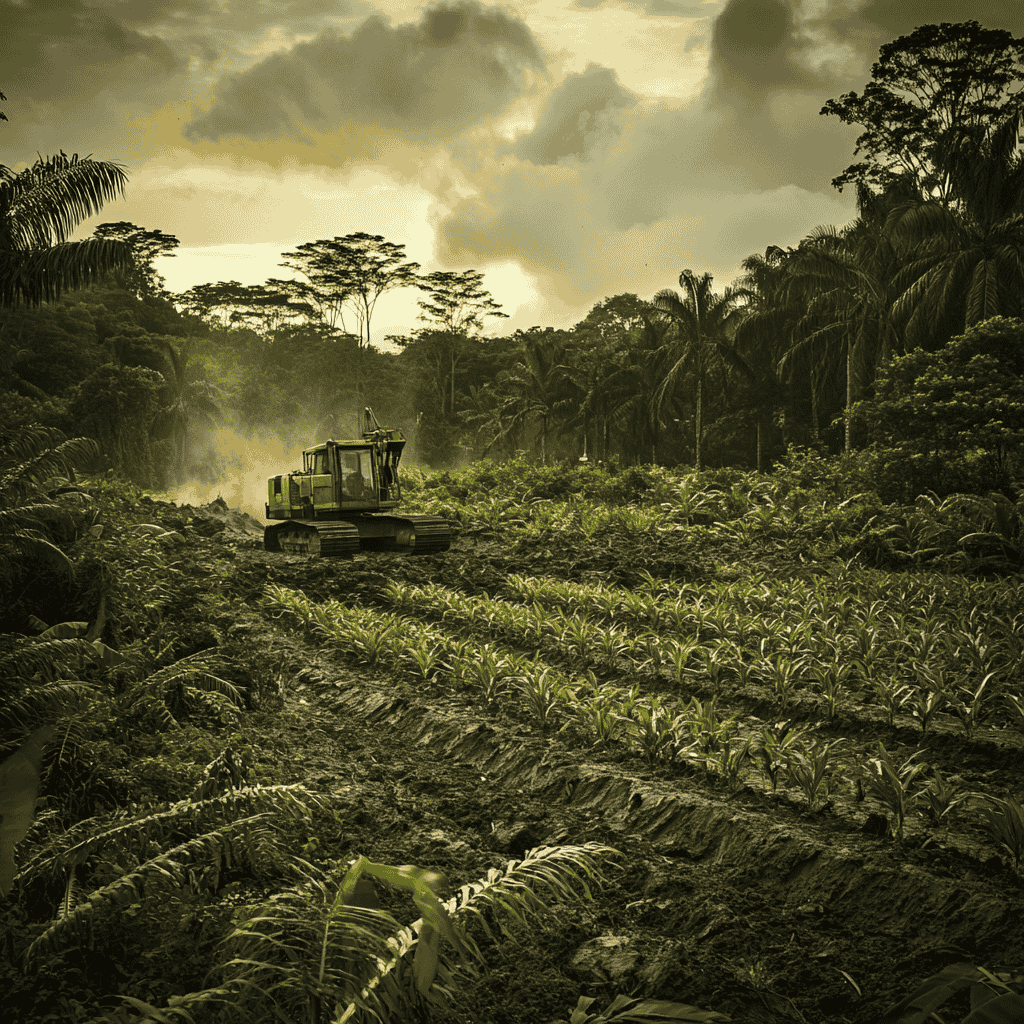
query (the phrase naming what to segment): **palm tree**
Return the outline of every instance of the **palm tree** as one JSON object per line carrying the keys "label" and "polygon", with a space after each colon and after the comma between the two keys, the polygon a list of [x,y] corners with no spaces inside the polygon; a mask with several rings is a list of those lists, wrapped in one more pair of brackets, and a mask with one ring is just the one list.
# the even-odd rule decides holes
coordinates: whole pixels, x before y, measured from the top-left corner
{"label": "palm tree", "polygon": [[169,341],[163,346],[170,372],[163,374],[166,382],[165,395],[166,404],[161,412],[161,417],[174,443],[174,468],[180,483],[185,466],[186,444],[190,427],[200,424],[212,427],[221,415],[216,399],[218,395],[217,389],[208,382],[196,379],[189,372],[191,351],[189,343],[177,349]]}
{"label": "palm tree", "polygon": [[903,260],[886,225],[889,213],[903,202],[906,193],[898,188],[880,197],[873,196],[863,189],[859,195],[860,217],[847,228],[819,227],[788,258],[788,302],[802,308],[803,313],[797,327],[795,343],[779,364],[783,366],[808,349],[819,349],[829,363],[845,362],[844,451],[850,451],[853,404],[876,367],[903,350],[903,338],[892,309],[900,293],[899,276]]}
{"label": "palm tree", "polygon": [[539,422],[541,461],[546,464],[548,435],[552,426],[567,410],[569,403],[567,391],[568,380],[564,372],[565,346],[560,340],[526,334],[524,341],[524,349],[522,357],[513,369],[499,375],[498,383],[505,396],[500,404],[498,414],[503,425],[495,440],[502,438],[518,428],[533,422]]}
{"label": "palm tree", "polygon": [[654,304],[672,317],[676,323],[676,335],[668,343],[667,350],[671,363],[651,399],[653,416],[657,420],[664,402],[672,396],[683,373],[691,369],[695,379],[695,469],[702,470],[703,413],[704,389],[708,372],[715,357],[726,349],[744,315],[743,304],[749,299],[746,291],[729,286],[719,295],[712,290],[712,274],[706,273],[699,278],[688,268],[679,275],[679,283],[686,293],[685,299],[672,289],[661,290],[654,296]]}
{"label": "palm tree", "polygon": [[105,202],[122,195],[128,178],[119,164],[61,154],[40,160],[20,173],[0,164],[0,307],[15,305],[23,301],[31,305],[57,300],[61,292],[96,282],[110,271],[132,269],[134,264],[130,245],[122,240],[93,238],[72,243],[66,240],[81,220],[98,212]]}
{"label": "palm tree", "polygon": [[1024,312],[1024,156],[1020,148],[1020,116],[1005,121],[994,131],[986,132],[983,127],[965,128],[941,141],[935,157],[949,178],[954,202],[945,205],[933,200],[911,199],[890,214],[891,232],[902,250],[911,260],[900,280],[906,287],[895,303],[895,311],[906,323],[908,343],[932,350],[971,326],[996,315],[1019,316]]}

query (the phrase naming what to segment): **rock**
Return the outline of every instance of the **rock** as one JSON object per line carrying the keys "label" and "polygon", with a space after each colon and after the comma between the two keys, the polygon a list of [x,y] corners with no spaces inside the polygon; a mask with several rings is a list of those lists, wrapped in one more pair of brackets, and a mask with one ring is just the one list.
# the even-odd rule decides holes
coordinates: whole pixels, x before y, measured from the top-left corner
{"label": "rock", "polygon": [[639,959],[634,940],[627,936],[604,935],[591,940],[578,949],[571,962],[573,968],[579,973],[599,982],[608,983],[623,989],[628,987],[627,980],[635,973]]}

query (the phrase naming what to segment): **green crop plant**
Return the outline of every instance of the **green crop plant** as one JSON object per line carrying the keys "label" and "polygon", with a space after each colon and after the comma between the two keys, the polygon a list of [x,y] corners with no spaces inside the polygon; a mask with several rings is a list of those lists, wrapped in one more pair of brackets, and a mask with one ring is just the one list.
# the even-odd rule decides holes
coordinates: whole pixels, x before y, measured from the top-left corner
{"label": "green crop plant", "polygon": [[987,717],[991,710],[991,705],[998,694],[997,685],[991,685],[997,677],[997,672],[988,672],[977,686],[961,685],[949,695],[949,704],[953,712],[960,720],[967,738],[971,739],[977,726]]}
{"label": "green crop plant", "polygon": [[626,728],[630,740],[640,751],[650,765],[662,760],[671,764],[677,755],[680,736],[685,733],[687,717],[685,713],[673,714],[663,699],[653,695],[648,703],[638,702],[634,705],[631,715],[632,723]]}
{"label": "green crop plant", "polygon": [[1019,872],[1024,851],[1024,807],[1013,795],[1003,798],[981,795],[977,806],[982,818],[983,825],[991,838],[1010,855],[1015,871]]}
{"label": "green crop plant", "polygon": [[827,720],[832,722],[835,718],[841,698],[850,693],[851,689],[851,680],[854,676],[855,669],[852,664],[833,661],[827,664],[813,669],[811,673],[812,677],[816,682],[816,689],[822,696],[825,706]]}
{"label": "green crop plant", "polygon": [[752,760],[770,784],[772,793],[776,793],[780,774],[787,764],[790,752],[801,748],[803,736],[807,734],[808,729],[794,728],[789,720],[765,727],[755,737],[751,748]]}
{"label": "green crop plant", "polygon": [[893,820],[890,824],[890,833],[898,840],[902,841],[905,816],[917,805],[923,786],[922,775],[931,768],[927,763],[919,760],[925,753],[921,749],[898,763],[880,740],[876,747],[876,756],[868,760],[860,777],[865,792],[871,795],[893,815]]}
{"label": "green crop plant", "polygon": [[932,669],[927,666],[914,665],[914,673],[920,684],[912,687],[906,702],[910,714],[920,722],[923,734],[927,732],[936,715],[943,711],[950,701],[947,687],[951,684],[940,669]]}
{"label": "green crop plant", "polygon": [[1011,714],[1019,727],[1024,726],[1024,695],[1011,693],[1008,692],[1003,694],[1007,709]]}
{"label": "green crop plant", "polygon": [[[572,727],[586,743],[598,748],[607,747],[620,738],[630,723],[629,713],[624,711],[622,698],[624,691],[613,689],[605,689],[597,692],[583,700],[574,695],[569,695],[567,710],[572,717],[562,728]],[[636,706],[635,695],[630,710]]]}
{"label": "green crop plant", "polygon": [[870,679],[871,693],[885,710],[889,727],[894,727],[896,714],[912,696],[913,690],[911,686],[904,683],[894,674],[886,672],[875,672],[869,668],[866,673],[862,662],[861,670],[865,677]]}
{"label": "green crop plant", "polygon": [[527,709],[542,731],[546,733],[559,720],[561,707],[569,702],[570,696],[566,679],[550,667],[542,668],[538,665],[533,665],[515,682]]}
{"label": "green crop plant", "polygon": [[736,651],[735,645],[728,641],[724,641],[712,646],[706,647],[701,650],[704,672],[708,677],[715,691],[720,692],[723,684],[731,671],[732,657]]}
{"label": "green crop plant", "polygon": [[630,642],[626,633],[616,626],[595,631],[595,641],[593,653],[600,664],[607,669],[613,669],[617,667],[618,661],[630,650]]}
{"label": "green crop plant", "polygon": [[827,743],[817,740],[809,745],[794,743],[789,747],[785,769],[785,778],[787,783],[800,789],[807,801],[808,811],[816,811],[823,787],[827,794],[830,787],[832,772],[839,756],[846,751],[848,745],[846,740],[841,738]]}
{"label": "green crop plant", "polygon": [[477,648],[469,662],[460,664],[459,676],[462,680],[479,689],[486,702],[490,704],[496,703],[506,690],[510,682],[510,676],[516,674],[508,672],[508,663],[492,651],[484,648]]}
{"label": "green crop plant", "polygon": [[716,695],[703,702],[694,695],[685,707],[686,722],[691,738],[701,752],[705,754],[717,751],[730,741],[735,732],[735,718],[723,720],[719,717]]}
{"label": "green crop plant", "polygon": [[743,650],[738,650],[737,655],[731,666],[732,671],[735,672],[740,687],[745,687],[763,682],[760,669],[757,664],[747,658]]}
{"label": "green crop plant", "polygon": [[411,672],[419,681],[428,682],[432,680],[440,667],[444,667],[444,663],[440,660],[438,646],[428,640],[417,640],[406,645],[401,652],[401,658]]}
{"label": "green crop plant", "polygon": [[632,641],[630,653],[635,661],[634,671],[640,673],[645,671],[657,676],[667,665],[670,655],[666,655],[659,636],[652,633],[644,633]]}
{"label": "green crop plant", "polygon": [[969,800],[971,795],[955,785],[953,779],[947,779],[936,766],[928,784],[918,791],[918,807],[934,828],[940,827],[947,819],[951,818],[954,810]]}
{"label": "green crop plant", "polygon": [[689,663],[694,651],[699,650],[699,641],[694,639],[689,641],[680,641],[672,643],[668,648],[673,670],[673,678],[677,683],[681,683],[692,674],[693,670],[689,668]]}
{"label": "green crop plant", "polygon": [[563,646],[583,661],[589,661],[596,645],[596,639],[597,629],[584,619],[569,619],[566,623],[557,641]]}
{"label": "green crop plant", "polygon": [[766,680],[774,692],[780,707],[785,707],[789,703],[796,691],[801,672],[807,662],[802,658],[794,658],[781,653],[772,655],[768,661],[768,666],[765,670]]}
{"label": "green crop plant", "polygon": [[726,735],[717,748],[704,754],[703,758],[705,767],[719,775],[724,779],[730,792],[734,792],[742,783],[741,773],[744,766],[752,759],[751,752],[755,744],[755,737],[748,737],[740,744],[736,736]]}

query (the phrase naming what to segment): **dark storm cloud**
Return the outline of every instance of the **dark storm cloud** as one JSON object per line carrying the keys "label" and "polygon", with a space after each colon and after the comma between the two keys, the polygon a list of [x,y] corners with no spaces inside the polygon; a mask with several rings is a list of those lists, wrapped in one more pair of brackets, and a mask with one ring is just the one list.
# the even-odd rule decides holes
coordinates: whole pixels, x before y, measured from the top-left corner
{"label": "dark storm cloud", "polygon": [[564,157],[586,158],[589,152],[597,148],[609,132],[616,133],[618,129],[612,111],[635,106],[636,96],[620,85],[614,71],[591,63],[582,74],[570,74],[553,92],[532,132],[519,138],[512,149],[516,156],[538,165],[554,164]]}
{"label": "dark storm cloud", "polygon": [[80,101],[113,86],[125,86],[167,76],[177,70],[182,63],[171,48],[159,38],[138,32],[107,12],[74,0],[0,0],[0,68],[4,77],[4,89],[13,101]]}
{"label": "dark storm cloud", "polygon": [[1017,36],[1024,34],[1024,5],[1018,0],[971,0],[968,4],[961,0],[871,0],[857,4],[851,20],[851,29],[859,25],[878,28],[872,61],[876,58],[878,45],[899,36],[909,34],[913,29],[925,24],[958,23],[970,20],[977,21],[986,28],[1005,29]]}
{"label": "dark storm cloud", "polygon": [[820,88],[829,81],[829,77],[811,70],[810,63],[814,56],[814,45],[807,34],[810,24],[801,24],[794,5],[785,0],[730,0],[713,25],[711,45],[711,94],[720,101],[756,111],[770,93],[786,90]]}
{"label": "dark storm cloud", "polygon": [[349,37],[332,28],[284,53],[275,53],[249,70],[222,80],[215,89],[212,108],[187,124],[182,133],[191,140],[241,136],[249,138],[305,138],[305,127],[326,132],[341,124],[354,122],[398,129],[438,129],[455,132],[503,109],[525,87],[524,69],[543,66],[540,51],[527,25],[497,8],[484,7],[473,0],[437,4],[426,11],[419,23],[393,26],[382,16],[369,17]]}

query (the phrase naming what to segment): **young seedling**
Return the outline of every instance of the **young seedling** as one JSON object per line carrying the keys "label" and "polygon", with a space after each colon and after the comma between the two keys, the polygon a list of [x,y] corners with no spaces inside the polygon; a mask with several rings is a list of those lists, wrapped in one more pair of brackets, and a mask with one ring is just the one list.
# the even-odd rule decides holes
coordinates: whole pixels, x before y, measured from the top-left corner
{"label": "young seedling", "polygon": [[827,720],[831,722],[834,720],[841,697],[850,691],[850,678],[853,674],[855,668],[850,664],[833,661],[826,665],[818,668],[813,672],[817,680],[818,688],[824,700]]}
{"label": "young seedling", "polygon": [[810,746],[794,744],[788,755],[785,771],[787,784],[792,784],[801,790],[807,800],[808,810],[812,812],[817,809],[822,789],[828,790],[832,767],[838,755],[846,750],[847,741],[841,738],[827,744],[817,740]]}
{"label": "young seedling", "polygon": [[768,680],[774,691],[780,707],[787,706],[796,690],[800,672],[804,666],[804,659],[795,659],[785,654],[774,654],[770,659],[770,668],[768,676]]}
{"label": "young seedling", "polygon": [[621,713],[621,691],[608,690],[596,694],[582,701],[574,697],[570,697],[569,706],[573,718],[563,726],[563,730],[574,725],[584,739],[597,748],[607,747],[620,737],[630,719]]}
{"label": "young seedling", "polygon": [[428,682],[435,676],[438,669],[442,664],[439,659],[437,645],[428,641],[421,640],[413,646],[406,647],[402,653],[402,659],[406,664],[410,672],[415,676],[418,681]]}
{"label": "young seedling", "polygon": [[988,714],[991,702],[998,694],[997,687],[989,685],[998,674],[990,671],[984,677],[979,685],[973,689],[969,686],[961,686],[958,691],[950,695],[949,703],[962,724],[967,738],[971,739],[975,729]]}
{"label": "young seedling", "polygon": [[910,714],[920,722],[923,734],[927,732],[935,716],[943,710],[949,704],[949,697],[946,691],[925,685],[912,687],[911,692],[908,696],[907,705]]}
{"label": "young seedling", "polygon": [[685,730],[686,718],[685,714],[674,715],[658,696],[652,696],[649,703],[638,702],[632,709],[632,722],[627,731],[632,741],[639,749],[650,765],[660,760],[672,763],[676,756],[679,738]]}
{"label": "young seedling", "polygon": [[874,676],[873,687],[873,692],[879,703],[886,710],[888,726],[894,727],[896,714],[911,697],[914,689],[906,684],[901,683],[897,677],[891,674],[879,675]]}
{"label": "young seedling", "polygon": [[1019,872],[1024,851],[1024,808],[1018,800],[1011,796],[1004,799],[988,796],[982,796],[979,808],[982,814],[985,826],[992,839],[1011,856],[1015,871]]}
{"label": "young seedling", "polygon": [[891,834],[902,842],[905,815],[916,806],[923,785],[919,778],[931,766],[918,760],[924,753],[921,749],[907,758],[899,765],[880,740],[876,745],[877,756],[869,760],[863,772],[861,779],[865,791],[886,807],[895,816],[890,828]]}
{"label": "young seedling", "polygon": [[935,768],[931,780],[927,786],[920,790],[918,800],[922,812],[934,828],[938,828],[949,818],[956,807],[964,803],[970,798],[970,794],[961,790],[951,779],[946,779],[938,768]]}
{"label": "young seedling", "polygon": [[772,726],[765,726],[756,737],[751,751],[756,765],[770,784],[772,794],[776,793],[779,776],[786,764],[791,751],[799,748],[801,739],[806,733],[807,729],[791,728],[791,722],[785,721]]}
{"label": "young seedling", "polygon": [[566,702],[566,684],[552,668],[548,667],[543,668],[537,667],[534,671],[529,671],[516,682],[528,710],[541,728],[542,732],[546,733],[559,717],[559,710]]}
{"label": "young seedling", "polygon": [[754,743],[754,737],[748,737],[741,745],[733,746],[734,736],[727,736],[716,750],[706,753],[704,759],[706,767],[723,777],[730,792],[734,792],[742,785],[741,772],[743,767],[751,758],[751,753]]}

